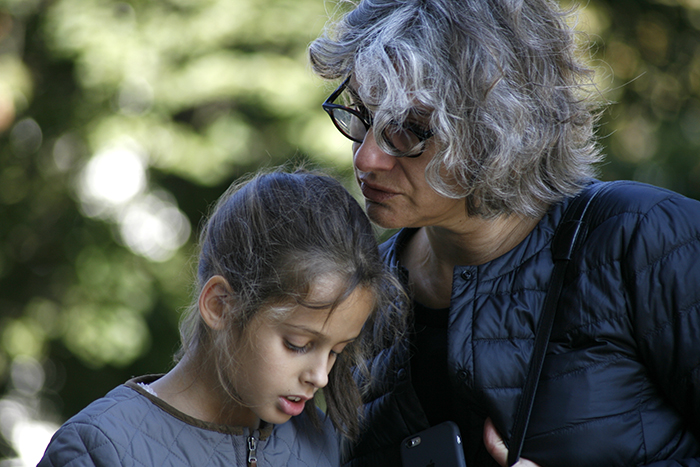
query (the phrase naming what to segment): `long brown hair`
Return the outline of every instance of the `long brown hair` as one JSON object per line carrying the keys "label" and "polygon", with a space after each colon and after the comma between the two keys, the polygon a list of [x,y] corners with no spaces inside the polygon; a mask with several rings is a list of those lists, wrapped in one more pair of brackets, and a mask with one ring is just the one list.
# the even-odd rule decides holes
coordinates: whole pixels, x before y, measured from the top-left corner
{"label": "long brown hair", "polygon": [[[271,173],[257,174],[251,179],[232,185],[216,204],[200,235],[200,247],[195,298],[181,324],[182,347],[178,358],[189,352],[196,352],[199,357],[212,358],[223,387],[228,388],[227,376],[238,364],[236,353],[254,317],[260,313],[274,313],[273,319],[279,319],[299,305],[331,311],[359,286],[373,293],[375,307],[358,338],[340,354],[329,375],[329,382],[323,392],[327,405],[327,413],[336,428],[348,437],[355,437],[358,432],[362,388],[355,383],[353,371],[362,372],[368,354],[389,341],[398,341],[404,330],[406,300],[397,281],[382,263],[372,226],[358,203],[338,181],[326,175],[304,171],[289,173],[278,169]],[[227,309],[225,331],[212,331],[199,316],[196,298],[207,280],[216,274],[225,278],[235,298]],[[319,279],[330,275],[342,283],[334,300],[324,303],[313,303],[308,300],[312,285]],[[319,424],[313,400],[307,406],[306,414]]]}

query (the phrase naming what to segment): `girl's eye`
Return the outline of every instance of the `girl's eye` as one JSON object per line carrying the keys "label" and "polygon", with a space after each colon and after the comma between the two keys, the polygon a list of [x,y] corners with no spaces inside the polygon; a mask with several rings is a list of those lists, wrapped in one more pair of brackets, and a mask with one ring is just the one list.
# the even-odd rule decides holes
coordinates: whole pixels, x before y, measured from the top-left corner
{"label": "girl's eye", "polygon": [[305,353],[311,348],[311,344],[309,343],[308,343],[303,346],[297,346],[286,340],[284,342],[285,345],[288,349],[301,354]]}
{"label": "girl's eye", "polygon": [[331,350],[330,353],[331,356],[337,357],[342,354],[347,347],[348,346],[343,345],[339,350]]}

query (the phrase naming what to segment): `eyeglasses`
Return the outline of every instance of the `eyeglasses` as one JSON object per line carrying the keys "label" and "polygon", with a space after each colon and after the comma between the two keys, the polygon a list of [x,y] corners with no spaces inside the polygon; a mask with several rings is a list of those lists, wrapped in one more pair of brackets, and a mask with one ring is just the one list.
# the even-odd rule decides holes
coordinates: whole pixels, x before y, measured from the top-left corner
{"label": "eyeglasses", "polygon": [[[327,112],[337,129],[347,138],[358,143],[363,143],[365,136],[373,124],[373,118],[369,110],[355,98],[351,108],[334,102],[346,90],[350,77],[347,77],[343,82],[326,100],[322,105],[323,109]],[[407,122],[402,124],[389,124],[384,130],[382,135],[385,140],[395,152],[394,156],[414,158],[420,156],[425,149],[425,141],[434,135],[430,129],[421,128],[417,125]]]}

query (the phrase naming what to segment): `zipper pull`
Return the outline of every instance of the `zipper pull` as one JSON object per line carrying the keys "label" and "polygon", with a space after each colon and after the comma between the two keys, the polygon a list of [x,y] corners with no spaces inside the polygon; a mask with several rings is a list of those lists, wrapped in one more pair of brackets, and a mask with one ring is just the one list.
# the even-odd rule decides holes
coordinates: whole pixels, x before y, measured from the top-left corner
{"label": "zipper pull", "polygon": [[248,450],[248,459],[247,459],[249,467],[257,467],[257,459],[256,454],[257,444],[257,440],[254,436],[250,436],[247,438]]}

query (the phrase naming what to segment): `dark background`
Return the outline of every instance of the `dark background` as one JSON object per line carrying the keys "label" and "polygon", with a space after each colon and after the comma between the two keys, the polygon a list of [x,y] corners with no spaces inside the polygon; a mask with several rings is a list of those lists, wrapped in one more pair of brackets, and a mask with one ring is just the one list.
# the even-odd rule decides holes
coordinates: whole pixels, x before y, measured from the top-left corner
{"label": "dark background", "polygon": [[[336,132],[319,105],[335,85],[322,82],[309,71],[305,48],[321,30],[333,4],[317,0],[0,0],[0,460],[0,466],[35,464],[55,427],[93,400],[134,375],[168,371],[178,343],[177,326],[180,311],[189,303],[193,245],[202,215],[234,179],[256,168],[303,161],[333,172],[356,193],[351,174],[350,143]],[[700,199],[700,4],[691,0],[591,0],[578,15],[578,29],[586,32],[587,54],[609,105],[598,131],[608,159],[600,168],[602,179],[636,179],[669,188]]]}

